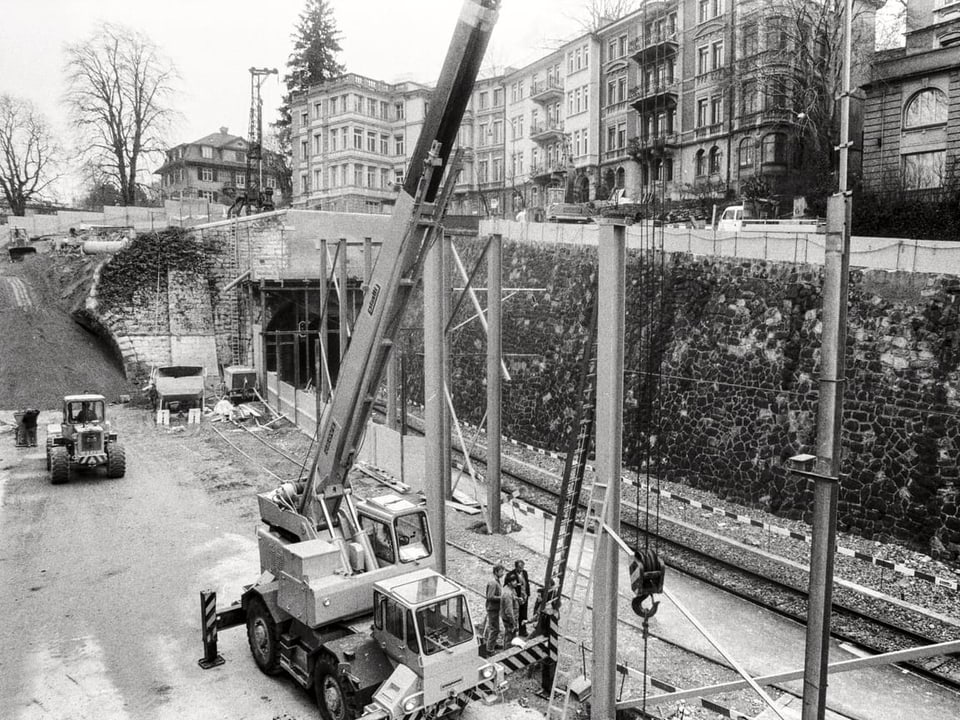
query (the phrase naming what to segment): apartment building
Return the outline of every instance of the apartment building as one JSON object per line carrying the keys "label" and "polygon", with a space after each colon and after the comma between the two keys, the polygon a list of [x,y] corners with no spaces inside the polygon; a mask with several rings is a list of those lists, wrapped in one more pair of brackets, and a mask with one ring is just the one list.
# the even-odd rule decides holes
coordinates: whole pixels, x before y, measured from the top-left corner
{"label": "apartment building", "polygon": [[291,137],[292,153],[293,206],[345,212],[389,212],[395,201],[397,189],[403,180],[408,154],[416,143],[423,124],[430,92],[426,86],[410,82],[392,84],[354,74],[349,74],[314,86],[294,96],[291,107],[292,121]]}
{"label": "apartment building", "polygon": [[910,7],[905,47],[879,54],[873,68],[873,77],[866,87],[863,152],[864,185],[868,190],[883,191],[934,192],[956,187],[958,158],[960,154],[960,109],[956,103],[960,93],[960,2],[943,0],[914,0]]}
{"label": "apartment building", "polygon": [[[164,163],[155,172],[160,178],[161,194],[164,199],[201,199],[229,205],[246,186],[247,139],[229,134],[227,127],[221,127],[218,132],[210,134],[192,142],[178,145],[166,151]],[[263,187],[274,189],[279,187],[278,177],[268,169],[263,180]]]}
{"label": "apartment building", "polygon": [[[593,32],[573,39],[523,67],[477,80],[458,140],[465,153],[451,213],[511,216],[521,210],[542,210],[552,202],[603,199],[619,188],[635,201],[736,197],[746,182],[760,177],[773,193],[792,193],[803,164],[803,136],[810,129],[797,98],[806,86],[797,58],[801,43],[813,42],[800,19],[803,0],[647,0],[636,11]],[[294,100],[294,204],[299,206],[378,211],[389,208],[391,193],[383,178],[401,177],[429,96],[429,87],[410,83],[394,85],[350,75],[316,86]],[[863,25],[872,23],[870,10],[858,10]]]}

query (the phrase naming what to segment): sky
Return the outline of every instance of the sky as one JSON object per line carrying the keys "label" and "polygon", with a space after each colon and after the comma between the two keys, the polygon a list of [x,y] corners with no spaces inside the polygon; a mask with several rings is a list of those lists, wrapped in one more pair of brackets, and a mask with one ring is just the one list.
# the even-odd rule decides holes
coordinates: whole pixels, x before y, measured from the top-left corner
{"label": "sky", "polygon": [[[196,140],[225,126],[235,135],[245,136],[250,107],[250,66],[278,68],[278,75],[269,77],[263,85],[264,125],[275,118],[283,91],[282,79],[293,43],[291,35],[305,6],[305,0],[275,0],[269,3],[246,0],[169,0],[159,3],[125,0],[9,0],[5,4],[0,30],[0,92],[31,100],[46,116],[65,145],[72,141],[63,102],[65,45],[85,40],[104,20],[143,31],[177,67],[180,76],[173,104],[183,118],[169,133],[170,146]],[[348,71],[386,81],[413,80],[433,85],[436,80],[463,2],[455,0],[332,0],[331,4],[341,36],[340,60]],[[577,19],[583,17],[587,0],[504,0],[484,64],[521,66],[561,43],[583,33]],[[60,184],[59,199],[69,202],[78,182],[75,178]]]}

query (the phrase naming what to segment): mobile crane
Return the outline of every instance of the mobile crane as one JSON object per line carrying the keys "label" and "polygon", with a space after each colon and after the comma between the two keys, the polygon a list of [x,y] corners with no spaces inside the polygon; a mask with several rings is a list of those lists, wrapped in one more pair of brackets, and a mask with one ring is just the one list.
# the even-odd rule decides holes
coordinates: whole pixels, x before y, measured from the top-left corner
{"label": "mobile crane", "polygon": [[337,386],[319,424],[316,449],[306,483],[288,483],[257,496],[263,525],[257,531],[262,575],[241,596],[239,607],[218,614],[220,627],[245,624],[252,655],[259,668],[268,675],[286,672],[305,688],[312,688],[325,720],[395,720],[418,717],[438,718],[458,712],[469,699],[496,691],[503,683],[504,666],[481,658],[463,588],[435,571],[433,541],[424,507],[393,494],[364,500],[354,496],[348,475],[368,421],[379,381],[427,253],[443,219],[445,207],[456,180],[455,168],[442,180],[500,5],[500,0],[465,0],[425,121],[377,259],[342,364]]}

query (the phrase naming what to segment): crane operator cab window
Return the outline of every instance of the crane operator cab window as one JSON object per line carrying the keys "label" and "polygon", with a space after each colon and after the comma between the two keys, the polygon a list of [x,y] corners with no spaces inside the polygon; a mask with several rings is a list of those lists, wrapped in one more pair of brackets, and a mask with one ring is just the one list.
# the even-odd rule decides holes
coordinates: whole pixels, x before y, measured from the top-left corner
{"label": "crane operator cab window", "polygon": [[458,595],[417,610],[417,618],[424,652],[429,655],[465,642],[473,638],[473,630],[465,597]]}
{"label": "crane operator cab window", "polygon": [[386,522],[360,514],[360,523],[362,528],[369,531],[369,536],[374,555],[381,564],[393,564],[397,563],[393,537],[390,525]]}
{"label": "crane operator cab window", "polygon": [[395,521],[401,562],[410,562],[427,557],[432,553],[430,537],[425,513],[419,512],[399,516]]}
{"label": "crane operator cab window", "polygon": [[414,624],[412,611],[388,596],[376,594],[374,625],[377,629],[381,629],[398,640],[398,646],[415,654],[419,654],[419,647],[417,639],[417,632]]}

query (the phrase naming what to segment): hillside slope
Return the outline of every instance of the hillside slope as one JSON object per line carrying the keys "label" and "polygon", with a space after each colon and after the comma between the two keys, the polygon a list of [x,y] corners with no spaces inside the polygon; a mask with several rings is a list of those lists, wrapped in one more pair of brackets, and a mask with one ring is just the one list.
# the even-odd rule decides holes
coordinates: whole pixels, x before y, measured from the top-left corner
{"label": "hillside slope", "polygon": [[40,247],[41,253],[17,263],[0,262],[0,408],[14,410],[32,406],[42,409],[59,409],[63,394],[79,392],[100,392],[110,401],[132,390],[116,357],[100,339],[75,322],[70,313],[85,297],[95,268],[102,259],[42,252],[47,248]]}

